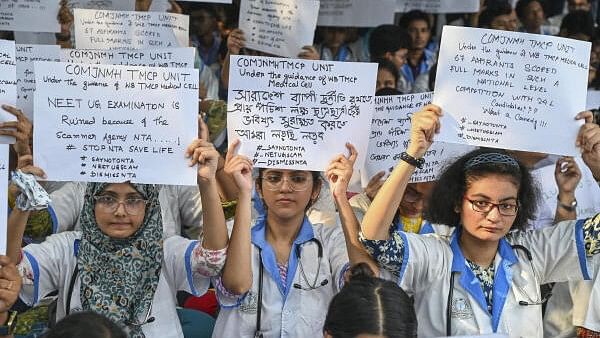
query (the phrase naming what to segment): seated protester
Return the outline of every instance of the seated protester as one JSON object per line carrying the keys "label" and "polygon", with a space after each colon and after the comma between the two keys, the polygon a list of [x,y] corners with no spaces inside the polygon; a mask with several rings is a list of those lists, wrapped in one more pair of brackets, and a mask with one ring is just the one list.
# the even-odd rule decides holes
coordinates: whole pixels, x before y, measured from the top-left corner
{"label": "seated protester", "polygon": [[545,16],[542,4],[542,0],[519,0],[516,4],[515,9],[517,16],[521,23],[520,31],[534,34],[551,35],[555,35],[559,32],[555,26],[545,25]]}
{"label": "seated protester", "polygon": [[[228,258],[222,274],[215,282],[221,309],[212,337],[282,337],[317,337],[322,334],[323,323],[329,302],[341,287],[350,261],[356,263],[369,258],[355,239],[349,244],[344,240],[344,234],[339,226],[325,226],[311,223],[306,216],[306,211],[319,195],[321,186],[320,173],[303,170],[286,170],[260,167],[256,182],[252,180],[252,161],[241,155],[232,156],[239,141],[231,145],[227,155],[226,170],[235,178],[240,190],[240,198],[228,250]],[[356,156],[355,148],[348,144],[351,154],[349,158],[340,155],[332,160],[326,173],[339,209],[342,222],[352,213],[346,197],[346,191]],[[250,204],[253,184],[266,207],[266,216],[258,218],[257,223],[251,227],[251,215]]]}
{"label": "seated protester", "polygon": [[560,26],[560,30],[558,34],[561,37],[569,38],[578,40],[591,42],[594,36],[594,21],[592,15],[589,11],[581,11],[580,10],[571,12],[565,16]]}
{"label": "seated protester", "polygon": [[331,301],[323,329],[325,338],[356,338],[367,336],[373,338],[417,338],[417,320],[412,299],[400,288],[393,282],[374,277],[373,273],[367,265],[361,263],[351,268],[349,280],[340,291]]}
{"label": "seated protester", "polygon": [[0,338],[12,338],[16,323],[16,317],[17,313],[10,310],[17,300],[21,288],[22,280],[15,265],[8,256],[4,256],[0,255]]}
{"label": "seated protester", "polygon": [[[28,203],[23,192],[17,201],[17,205],[8,218],[8,254],[18,267],[25,284],[21,291],[21,299],[28,305],[35,305],[46,295],[58,290],[56,319],[60,319],[71,313],[84,310],[103,314],[124,328],[130,337],[183,337],[176,311],[175,295],[178,289],[200,296],[207,291],[210,281],[209,277],[217,275],[223,267],[228,237],[215,179],[218,153],[211,144],[202,140],[195,140],[186,151],[191,165],[199,164],[198,171],[204,214],[203,239],[201,243],[176,236],[163,240],[162,221],[158,187],[154,185],[125,183],[88,183],[80,217],[81,231],[65,232],[50,236],[44,243],[27,245],[22,251],[20,245],[24,228],[30,213],[27,209]],[[39,168],[27,166],[20,168],[25,173],[40,172]]]}
{"label": "seated protester", "polygon": [[[202,204],[200,191],[197,186],[157,185],[158,196],[161,212],[163,237],[166,238],[177,235],[182,235],[196,240],[202,231]],[[51,200],[48,210],[58,227],[52,233],[58,233],[68,231],[81,231],[81,215],[85,201],[85,193],[89,184],[85,182],[67,182],[64,186],[50,194]]]}
{"label": "seated protester", "polygon": [[[418,163],[433,142],[434,135],[439,132],[441,111],[436,105],[428,105],[412,116],[410,140],[406,153],[378,193],[363,220],[360,240],[382,268],[394,274],[400,286],[415,298],[415,305],[419,320],[418,334],[425,337],[462,335],[501,334],[517,337],[543,337],[542,314],[537,304],[541,304],[540,284],[589,278],[588,267],[599,265],[600,255],[600,215],[578,221],[565,221],[548,228],[531,231],[509,231],[523,229],[534,214],[538,198],[538,193],[528,169],[513,157],[498,149],[479,149],[462,156],[444,170],[432,192],[428,207],[428,219],[433,222],[457,227],[449,240],[436,236],[418,236],[401,232],[391,232],[388,227],[401,200],[406,186]],[[578,137],[580,146],[585,127]]]}
{"label": "seated protester", "polygon": [[212,69],[215,74],[219,74],[221,67],[220,52],[221,38],[220,33],[217,28],[217,14],[213,5],[208,4],[186,3],[183,7],[184,12],[189,15],[190,25],[190,43],[194,46],[204,65]]}
{"label": "seated protester", "polygon": [[62,319],[50,330],[44,334],[42,338],[78,338],[82,337],[91,338],[127,338],[127,336],[121,328],[107,317],[97,313],[89,311],[72,314]]}
{"label": "seated protester", "polygon": [[316,40],[320,42],[316,45],[316,49],[320,56],[320,60],[333,61],[347,61],[352,62],[359,61],[360,53],[350,48],[349,41],[350,35],[352,28],[346,27],[327,27],[322,26],[317,27],[316,36]]}
{"label": "seated protester", "polygon": [[398,81],[398,70],[392,62],[385,59],[384,59],[377,61],[378,67],[376,85],[376,92],[384,88],[391,88],[395,89]]}
{"label": "seated protester", "polygon": [[478,28],[483,28],[510,31],[517,31],[519,23],[515,11],[509,2],[504,0],[499,1],[489,1],[485,8],[479,16]]}
{"label": "seated protester", "polygon": [[414,85],[418,77],[427,73],[436,61],[437,55],[427,48],[432,36],[431,31],[432,30],[429,16],[424,12],[417,10],[413,10],[403,15],[400,20],[399,26],[405,29],[411,37],[411,47],[408,52],[407,63],[403,65],[400,69],[402,77],[405,81],[402,86],[397,89],[404,93],[414,93]]}
{"label": "seated protester", "polygon": [[[411,43],[411,38],[405,30],[395,25],[382,25],[375,28],[371,33],[369,41],[369,51],[372,63],[381,60],[386,60],[390,62],[395,66],[398,80],[403,80],[399,77],[400,73],[400,70],[406,63],[408,53]],[[397,87],[402,84],[397,80]]]}

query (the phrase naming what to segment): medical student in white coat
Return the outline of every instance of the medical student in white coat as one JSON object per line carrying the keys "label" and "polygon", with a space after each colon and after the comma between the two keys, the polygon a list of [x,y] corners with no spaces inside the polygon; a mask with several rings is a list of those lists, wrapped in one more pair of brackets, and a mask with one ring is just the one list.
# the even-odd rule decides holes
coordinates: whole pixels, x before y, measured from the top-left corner
{"label": "medical student in white coat", "polygon": [[[252,191],[251,162],[247,157],[233,155],[237,141],[229,149],[225,170],[236,179],[240,192],[234,227],[231,234],[227,260],[222,275],[216,282],[218,298],[221,308],[212,337],[318,337],[323,335],[322,329],[329,302],[341,287],[350,261],[342,229],[338,226],[324,226],[320,224],[311,224],[306,217],[306,211],[317,198],[322,184],[319,172],[300,170],[260,169],[255,185],[266,207],[266,215],[250,228],[250,200]],[[345,194],[356,155],[355,148],[349,145],[352,154],[347,158],[341,155],[332,161],[327,172],[335,199],[344,203],[345,217],[353,214]],[[365,261],[369,258],[363,248]],[[355,240],[356,247],[360,249],[360,244]]]}
{"label": "medical student in white coat", "polygon": [[415,306],[419,322],[418,335],[425,337],[451,335],[505,334],[511,337],[543,337],[540,286],[545,283],[589,278],[591,268],[598,265],[600,249],[600,216],[580,221],[566,221],[549,228],[527,232],[510,230],[522,229],[535,211],[537,196],[531,176],[525,167],[501,150],[481,149],[468,153],[449,166],[440,177],[432,193],[427,214],[431,222],[457,226],[450,240],[434,236],[420,236],[399,232],[389,233],[389,226],[410,177],[439,130],[441,109],[433,104],[412,116],[411,136],[410,143],[401,160],[379,192],[364,218],[359,238],[380,266],[396,275],[399,286],[415,297]]}

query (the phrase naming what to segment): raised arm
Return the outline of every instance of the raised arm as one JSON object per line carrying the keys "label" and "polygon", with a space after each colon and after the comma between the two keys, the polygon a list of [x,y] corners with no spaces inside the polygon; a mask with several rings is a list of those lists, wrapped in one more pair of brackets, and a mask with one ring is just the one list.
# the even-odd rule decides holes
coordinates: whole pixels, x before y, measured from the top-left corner
{"label": "raised arm", "polygon": [[198,163],[198,185],[200,190],[203,213],[203,247],[210,250],[217,250],[225,248],[228,242],[228,238],[224,215],[221,204],[218,192],[218,186],[215,176],[217,168],[219,153],[210,142],[196,138],[188,148],[185,155],[190,159],[190,167]]}
{"label": "raised arm", "polygon": [[573,202],[576,202],[575,191],[582,175],[576,162],[572,157],[562,157],[557,162],[555,168],[555,178],[558,188],[557,204],[554,221],[556,223],[566,220],[573,220],[577,218],[577,213]]}
{"label": "raised arm", "polygon": [[[415,166],[401,159],[379,191],[370,206],[363,220],[362,229],[363,236],[367,239],[384,240],[389,237],[389,226],[393,221],[394,215],[402,199],[403,194],[411,176],[415,170]],[[410,142],[406,152],[411,157],[415,159],[421,159],[427,150],[432,145],[434,135],[439,132],[440,124],[439,119],[442,114],[440,107],[433,105],[427,105],[420,111],[414,114],[411,119],[411,129]]]}
{"label": "raised arm", "polygon": [[245,47],[245,41],[244,32],[240,29],[233,29],[227,38],[227,45],[228,51],[225,57],[221,73],[221,79],[222,87],[226,89],[228,88],[229,77],[230,63],[230,56],[240,54],[241,49]]}
{"label": "raised arm", "polygon": [[236,294],[242,294],[248,291],[252,286],[251,241],[251,209],[252,187],[253,182],[252,175],[252,162],[247,157],[240,155],[233,155],[240,141],[236,140],[230,146],[226,156],[225,169],[226,173],[232,176],[239,189],[238,202],[235,215],[233,228],[229,244],[225,266],[222,275],[222,282],[224,287],[229,291]]}
{"label": "raised arm", "polygon": [[357,152],[354,146],[347,142],[346,146],[350,152],[350,156],[339,155],[331,161],[325,173],[330,185],[340,218],[345,239],[346,247],[351,266],[365,261],[376,275],[378,272],[378,268],[376,264],[359,241],[358,236],[360,229],[360,225],[353,211],[346,194],[349,182],[352,176],[354,163],[357,157]]}

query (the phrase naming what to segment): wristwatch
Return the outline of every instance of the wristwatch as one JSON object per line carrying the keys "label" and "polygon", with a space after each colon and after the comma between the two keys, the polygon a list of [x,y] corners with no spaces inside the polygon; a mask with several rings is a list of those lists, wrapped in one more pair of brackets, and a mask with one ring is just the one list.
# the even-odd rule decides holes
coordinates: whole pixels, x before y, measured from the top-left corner
{"label": "wristwatch", "polygon": [[9,314],[7,322],[4,325],[0,326],[0,336],[5,336],[12,335],[16,326],[17,322],[16,319],[17,315],[17,311],[10,311]]}
{"label": "wristwatch", "polygon": [[421,158],[417,159],[406,152],[402,152],[400,155],[400,159],[409,164],[421,170],[425,162],[425,158]]}
{"label": "wristwatch", "polygon": [[574,198],[572,202],[568,204],[565,204],[561,202],[558,196],[557,197],[557,198],[559,206],[566,210],[570,212],[572,212],[576,210],[577,202],[578,201]]}

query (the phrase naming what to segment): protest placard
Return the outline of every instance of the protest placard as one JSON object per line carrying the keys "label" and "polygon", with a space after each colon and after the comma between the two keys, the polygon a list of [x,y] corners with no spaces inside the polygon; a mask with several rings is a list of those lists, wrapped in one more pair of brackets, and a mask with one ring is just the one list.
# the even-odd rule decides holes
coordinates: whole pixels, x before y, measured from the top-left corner
{"label": "protest placard", "polygon": [[185,149],[197,135],[198,93],[198,71],[194,69],[104,65],[68,63],[35,62],[36,83],[35,110],[36,132],[34,136],[34,163],[45,170],[49,180],[58,181],[122,182],[127,181],[155,184],[196,185],[196,170],[188,166],[184,153]]}
{"label": "protest placard", "polygon": [[[150,6],[149,11],[153,11],[162,12],[168,11],[171,7],[171,5],[168,0],[153,0]],[[231,4],[233,0],[188,0],[179,2],[189,2],[210,3],[214,3]]]}
{"label": "protest placard", "polygon": [[27,44],[48,45],[55,45],[57,42],[55,33],[39,32],[14,32],[15,44]]}
{"label": "protest placard", "polygon": [[123,65],[157,67],[186,68],[194,68],[195,49],[191,47],[177,47],[179,48],[159,49],[133,50],[95,50],[73,49],[60,49],[60,58],[62,62]]}
{"label": "protest placard", "polygon": [[68,4],[71,9],[77,8],[88,9],[102,9],[106,10],[127,11],[135,11],[135,0],[69,0]]}
{"label": "protest placard", "polygon": [[146,49],[180,47],[189,47],[188,31],[189,27],[189,17],[185,15],[169,13],[151,12],[119,11],[84,9],[74,9],[75,43],[77,48],[82,49]]}
{"label": "protest placard", "polygon": [[229,141],[241,139],[240,153],[250,157],[256,167],[308,170],[324,170],[334,155],[347,152],[345,142],[352,142],[358,150],[357,169],[362,166],[367,150],[370,124],[373,110],[377,65],[373,63],[355,63],[315,61],[235,55],[231,57],[229,85],[227,130]]}
{"label": "protest placard", "polygon": [[59,55],[60,51],[60,46],[56,45],[35,45],[17,44],[16,47],[17,97],[17,105],[31,121],[33,118],[33,104],[35,88],[34,61],[60,61]]}
{"label": "protest placard", "polygon": [[246,47],[275,55],[296,58],[304,45],[312,45],[319,11],[319,1],[311,0],[279,0],[273,1],[251,0],[242,0],[240,11],[239,28],[246,34]]}
{"label": "protest placard", "polygon": [[420,10],[429,13],[475,13],[479,12],[480,2],[479,0],[397,0],[396,11],[404,13],[413,10]]}
{"label": "protest placard", "polygon": [[[361,172],[362,185],[366,186],[371,178],[380,171],[384,171],[389,175],[399,161],[401,152],[406,151],[410,138],[411,116],[424,106],[431,103],[433,92],[415,94],[383,96],[375,96],[375,108],[372,120],[369,144],[364,168]],[[423,168],[416,170],[411,177],[411,182],[426,182],[436,180],[444,163],[475,148],[464,145],[439,142],[434,142],[424,156],[425,162]]]}
{"label": "protest placard", "polygon": [[444,26],[438,64],[434,98],[433,102],[445,111],[441,121],[442,129],[436,140],[448,142],[566,155],[575,155],[579,153],[575,146],[575,139],[582,121],[575,121],[574,116],[585,108],[585,103],[590,51],[590,43],[586,42],[550,36],[460,27]]}
{"label": "protest placard", "polygon": [[[0,106],[6,104],[16,106],[17,100],[16,69],[15,44],[14,41],[0,40]],[[16,117],[13,115],[0,108],[0,122],[16,121]],[[10,136],[0,136],[0,143],[15,143],[15,138]]]}
{"label": "protest placard", "polygon": [[60,25],[57,18],[59,10],[59,0],[30,1],[0,0],[0,30],[36,32],[60,32]]}
{"label": "protest placard", "polygon": [[375,27],[384,24],[393,24],[396,5],[396,0],[378,0],[376,6],[372,1],[366,0],[321,0],[318,18],[317,25],[322,26],[349,27]]}
{"label": "protest placard", "polygon": [[[0,236],[0,255],[6,255],[7,245],[7,222],[8,214],[7,216],[8,202],[8,193],[0,194],[0,232],[3,236]],[[4,189],[2,191],[8,192],[8,188],[9,154],[9,145],[4,144],[0,144],[0,189]]]}

